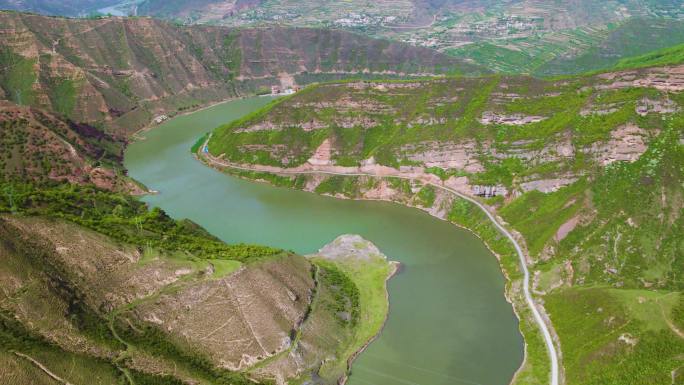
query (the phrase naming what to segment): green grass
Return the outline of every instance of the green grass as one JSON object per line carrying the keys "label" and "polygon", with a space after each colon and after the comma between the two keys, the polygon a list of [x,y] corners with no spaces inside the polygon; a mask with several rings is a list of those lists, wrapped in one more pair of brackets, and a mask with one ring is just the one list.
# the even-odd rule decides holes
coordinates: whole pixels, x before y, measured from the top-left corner
{"label": "green grass", "polygon": [[[580,226],[559,244],[558,254],[571,259],[579,277],[586,282],[598,282],[616,284],[634,288],[643,287],[647,281],[659,288],[681,290],[684,284],[681,266],[683,246],[678,235],[684,227],[684,213],[681,208],[684,197],[681,193],[681,185],[684,180],[684,147],[679,144],[681,118],[668,123],[668,128],[652,141],[647,151],[634,163],[613,163],[602,172],[591,185],[590,194],[594,221]],[[613,268],[615,273],[607,273],[607,267]],[[658,218],[669,218],[665,222]]]}
{"label": "green grass", "polygon": [[22,183],[4,183],[1,190],[13,192],[0,197],[0,212],[18,212],[27,215],[43,215],[65,219],[101,233],[121,242],[148,247],[167,252],[182,252],[210,259],[228,259],[245,261],[282,253],[277,249],[253,245],[227,245],[190,220],[174,220],[158,208],[149,209],[147,205],[128,195],[110,192],[87,186],[68,185],[60,184],[39,186]]}
{"label": "green grass", "polygon": [[[383,258],[379,256],[372,256],[366,260],[351,258],[344,258],[332,260],[316,257],[312,261],[322,268],[341,272],[345,278],[338,280],[345,281],[350,280],[355,289],[344,289],[352,293],[357,292],[358,300],[358,312],[351,318],[357,320],[354,331],[353,339],[340,356],[349,357],[379,332],[383,325],[389,309],[387,299],[386,282],[391,270],[390,264]],[[321,367],[321,373],[340,370],[334,366],[342,365],[346,367],[346,361],[330,361]],[[349,287],[348,283],[341,287]]]}
{"label": "green grass", "polygon": [[684,340],[676,336],[666,327],[656,299],[668,303],[672,302],[671,296],[676,298],[677,294],[663,293],[655,293],[648,291],[627,291],[600,287],[566,289],[546,296],[546,307],[550,314],[556,330],[562,342],[565,368],[568,383],[580,385],[589,384],[619,385],[624,384],[668,384],[672,381],[670,372],[682,366],[681,354],[684,349]]}
{"label": "green grass", "polygon": [[647,67],[674,65],[684,63],[684,44],[680,44],[675,46],[659,50],[640,56],[622,59],[613,67],[620,70],[627,69],[633,69]]}
{"label": "green grass", "polygon": [[433,206],[436,198],[436,193],[434,187],[430,185],[426,185],[420,189],[417,195],[417,199],[420,205],[424,207],[429,208]]}
{"label": "green grass", "polygon": [[209,262],[214,268],[213,278],[222,278],[226,276],[231,274],[236,271],[242,266],[242,262],[231,260],[212,260]]}
{"label": "green grass", "polygon": [[48,94],[54,110],[67,117],[71,117],[76,105],[79,88],[78,84],[74,80],[68,79],[51,79],[50,84],[50,88]]}
{"label": "green grass", "polygon": [[199,138],[197,140],[192,146],[190,150],[192,154],[196,154],[204,144],[209,136],[211,134],[207,133],[205,134]]}
{"label": "green grass", "polygon": [[21,56],[14,53],[9,48],[3,47],[0,51],[0,68],[3,68],[0,72],[0,87],[4,92],[6,98],[20,105],[31,105],[35,103],[35,94],[33,86],[37,78],[33,68],[35,60],[26,59]]}
{"label": "green grass", "polygon": [[571,219],[578,211],[584,203],[583,195],[587,187],[587,182],[583,180],[561,189],[553,193],[543,193],[536,190],[525,193],[501,209],[500,214],[508,223],[522,234],[526,240],[529,251],[532,256],[538,255],[555,234],[561,225]]}

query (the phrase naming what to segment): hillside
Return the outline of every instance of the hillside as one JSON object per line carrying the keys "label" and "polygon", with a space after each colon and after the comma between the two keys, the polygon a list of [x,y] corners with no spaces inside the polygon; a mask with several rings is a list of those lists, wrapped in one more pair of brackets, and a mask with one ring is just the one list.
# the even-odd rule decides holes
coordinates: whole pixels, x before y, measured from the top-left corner
{"label": "hillside", "polygon": [[[388,308],[371,308],[369,304],[386,303],[385,281],[392,269],[383,255],[367,241],[356,238],[341,239],[326,247],[320,256],[306,258],[276,249],[249,245],[226,245],[190,221],[177,221],[127,195],[107,192],[86,186],[20,184],[2,183],[0,226],[0,281],[3,289],[0,293],[0,382],[5,383],[47,383],[49,376],[76,385],[105,384],[268,384],[290,380],[305,381],[315,377],[320,384],[335,384],[348,373],[347,359],[380,330]],[[349,278],[350,272],[363,266],[369,276]],[[359,288],[369,286],[374,290],[359,293]]]}
{"label": "hillside", "polygon": [[[337,242],[346,248],[333,259],[323,255],[306,257],[264,246],[223,243],[193,222],[174,219],[132,197],[144,190],[127,177],[121,159],[128,135],[159,113],[173,114],[277,83],[307,82],[319,77],[339,78],[362,67],[369,75],[404,71],[429,72],[428,67],[412,62],[425,55],[432,69],[452,70],[452,60],[427,50],[401,50],[402,46],[352,35],[311,30],[268,29],[239,31],[209,27],[187,28],[149,19],[74,20],[1,12],[0,57],[4,69],[0,78],[0,119],[0,311],[0,383],[140,384],[267,384],[316,379],[319,384],[336,384],[348,374],[348,359],[380,330],[387,313],[385,280],[394,269],[372,244],[354,237],[354,247]],[[353,274],[362,265],[367,275]]]}
{"label": "hillside", "polygon": [[491,1],[426,0],[338,1],[319,0],[306,2],[286,0],[250,1],[225,1],[209,0],[175,1],[146,0],[138,3],[122,1],[118,9],[125,14],[147,15],[175,20],[190,24],[215,24],[235,26],[284,25],[341,29],[432,48],[460,58],[466,57],[496,72],[534,74],[544,76],[563,74],[576,74],[609,67],[622,58],[642,54],[674,44],[684,43],[682,24],[684,9],[681,2],[669,0],[635,1],[598,1],[586,0],[562,1],[535,0]]}
{"label": "hillside", "polygon": [[478,67],[427,49],[373,39],[345,32],[308,29],[291,29],[278,27],[240,30],[220,27],[196,26],[185,27],[161,21],[144,18],[66,19],[0,11],[0,66],[5,69],[0,75],[0,97],[22,105],[30,105],[57,112],[73,120],[105,128],[111,134],[124,137],[149,123],[155,116],[170,115],[228,98],[270,89],[275,84],[287,87],[323,79],[339,79],[351,74],[355,76],[428,74],[443,73],[481,73]]}
{"label": "hillside", "polygon": [[36,183],[55,182],[65,182],[82,185],[93,184],[103,189],[139,193],[143,190],[126,177],[122,165],[124,142],[101,132],[95,127],[63,120],[60,116],[34,108],[16,105],[6,101],[0,101],[0,166],[0,177],[6,182],[13,180],[29,180]]}
{"label": "hillside", "polygon": [[618,69],[631,69],[648,67],[672,65],[684,63],[684,44],[678,45],[659,50],[656,50],[644,55],[633,57],[623,59],[619,61],[615,68]]}
{"label": "hillside", "polygon": [[524,243],[538,303],[543,304],[558,337],[567,384],[660,384],[680,381],[683,375],[680,357],[684,348],[682,282],[684,182],[684,66],[637,69],[553,80],[501,76],[394,82],[362,82],[316,85],[290,98],[283,98],[259,112],[217,129],[209,141],[205,162],[232,174],[323,194],[356,199],[385,199],[424,209],[435,216],[469,228],[481,237],[499,257],[509,281],[507,292],[522,319],[521,328],[528,345],[526,365],[516,378],[519,384],[547,383],[548,367],[543,346],[521,297],[521,271],[510,243],[499,234],[479,209],[450,191],[477,199],[498,215]]}

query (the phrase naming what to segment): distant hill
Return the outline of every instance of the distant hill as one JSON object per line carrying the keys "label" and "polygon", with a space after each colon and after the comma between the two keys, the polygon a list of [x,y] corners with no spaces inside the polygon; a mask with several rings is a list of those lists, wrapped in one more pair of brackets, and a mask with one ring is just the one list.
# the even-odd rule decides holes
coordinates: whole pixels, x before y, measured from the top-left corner
{"label": "distant hill", "polygon": [[95,6],[92,0],[70,0],[63,4],[47,0],[0,0],[0,8],[23,10],[56,15],[80,16],[97,13],[119,15],[151,16],[186,24],[206,24],[245,28],[269,26],[287,26],[344,30],[436,49],[455,57],[470,59],[496,72],[542,76],[573,74],[609,68],[622,58],[638,55],[684,42],[684,3],[676,0],[609,0],[605,1],[585,0],[552,1],[548,0],[380,0],[376,1],[354,0],[341,1],[319,0],[304,1],[296,0],[130,0],[107,1]]}
{"label": "distant hill", "polygon": [[644,54],[684,43],[684,21],[678,19],[632,18],[616,25],[603,33],[597,36],[582,49],[568,49],[568,51],[559,53],[556,57],[531,69],[534,74],[540,76],[551,76],[567,74],[577,74],[590,71],[610,69],[623,59]]}
{"label": "distant hill", "polygon": [[623,59],[619,61],[615,68],[618,69],[629,69],[638,68],[679,64],[684,63],[684,44],[652,52],[641,56]]}
{"label": "distant hill", "polygon": [[316,0],[303,2],[292,0],[246,1],[198,0],[184,1],[144,0],[135,7],[129,7],[127,12],[171,19],[190,24],[205,23],[235,26],[285,25],[342,29],[433,48],[457,57],[469,58],[496,72],[533,74],[543,76],[580,73],[610,67],[623,57],[638,55],[674,44],[684,43],[684,2],[671,0],[629,1],[610,0],[606,1],[580,0],[565,1],[531,0],[496,1],[490,0],[383,0],[370,2],[361,0],[339,1]]}
{"label": "distant hill", "polygon": [[112,128],[114,134],[124,136],[147,124],[156,116],[175,113],[219,100],[269,89],[271,85],[305,84],[316,80],[339,79],[351,76],[403,76],[448,73],[473,74],[487,72],[476,65],[431,50],[345,32],[313,29],[275,27],[259,29],[241,29],[205,26],[183,26],[147,18],[66,19],[11,12],[0,12],[0,65],[5,69],[0,75],[0,97],[22,105],[30,105],[57,112],[73,120]]}

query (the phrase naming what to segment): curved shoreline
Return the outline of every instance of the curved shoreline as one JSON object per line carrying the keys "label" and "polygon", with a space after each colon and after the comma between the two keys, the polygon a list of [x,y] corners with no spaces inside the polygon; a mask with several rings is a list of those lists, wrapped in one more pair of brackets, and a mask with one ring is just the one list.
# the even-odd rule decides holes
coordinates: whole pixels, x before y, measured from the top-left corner
{"label": "curved shoreline", "polygon": [[368,348],[370,344],[378,338],[384,329],[388,319],[390,311],[389,292],[387,288],[387,283],[401,271],[401,263],[397,261],[387,261],[392,268],[385,280],[385,299],[388,307],[380,330],[370,338],[357,350],[347,360],[347,372],[343,378],[338,381],[339,385],[345,385],[348,380],[351,369],[353,363],[358,357],[362,353]]}
{"label": "curved shoreline", "polygon": [[[242,171],[263,172],[278,175],[315,175],[362,176],[378,178],[389,177],[407,180],[417,180],[451,194],[477,206],[495,226],[498,231],[507,238],[513,245],[518,257],[520,266],[523,271],[523,292],[527,306],[530,310],[537,325],[542,334],[546,347],[551,367],[549,385],[560,385],[559,356],[551,333],[552,325],[541,314],[532,296],[530,288],[530,275],[527,265],[527,258],[522,248],[513,235],[502,225],[494,214],[484,205],[473,198],[445,185],[443,181],[439,183],[414,176],[401,175],[401,173],[379,174],[364,172],[359,168],[347,172],[343,171],[337,171],[310,169],[286,169],[267,166],[262,168],[234,164],[220,160],[208,153],[207,144],[211,138],[211,134],[195,155],[197,159],[211,167],[218,168],[223,167]],[[513,382],[524,365],[527,359],[527,341],[525,341],[525,352],[523,362],[511,381]],[[520,320],[520,314],[516,314]]]}

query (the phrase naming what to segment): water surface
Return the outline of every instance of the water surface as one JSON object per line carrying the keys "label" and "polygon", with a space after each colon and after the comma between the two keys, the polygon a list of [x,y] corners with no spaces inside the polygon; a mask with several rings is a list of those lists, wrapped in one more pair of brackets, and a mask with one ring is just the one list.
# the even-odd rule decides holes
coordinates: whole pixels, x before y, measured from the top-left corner
{"label": "water surface", "polygon": [[146,140],[131,144],[124,158],[130,175],[160,193],[143,198],[153,206],[159,206],[175,218],[190,218],[227,242],[259,243],[292,250],[302,254],[312,253],[342,233],[357,233],[373,242],[392,259],[400,261],[405,269],[389,282],[390,316],[382,334],[354,363],[349,385],[507,385],[523,359],[523,343],[513,311],[504,298],[504,280],[495,258],[474,235],[417,210],[389,203],[340,200],[238,179],[206,167],[193,158],[188,150],[199,136],[219,125],[237,118],[266,104],[271,99],[262,97],[234,101],[170,120],[154,130],[144,133]]}

